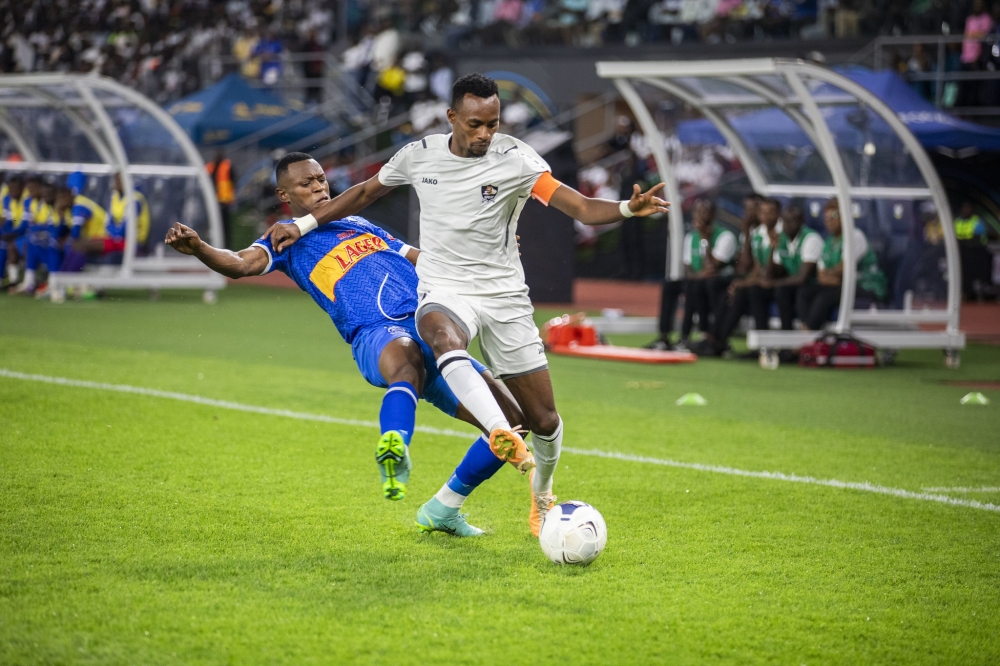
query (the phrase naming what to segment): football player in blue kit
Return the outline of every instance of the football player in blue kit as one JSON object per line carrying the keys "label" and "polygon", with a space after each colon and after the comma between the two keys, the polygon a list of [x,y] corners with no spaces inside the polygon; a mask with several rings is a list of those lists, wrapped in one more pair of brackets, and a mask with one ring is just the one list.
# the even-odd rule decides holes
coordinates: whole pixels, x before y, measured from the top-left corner
{"label": "football player in blue kit", "polygon": [[[177,222],[168,232],[164,242],[182,253],[195,256],[211,269],[233,279],[281,270],[328,313],[344,340],[352,346],[353,356],[364,378],[371,384],[386,389],[380,412],[381,436],[375,450],[383,481],[383,494],[389,500],[403,499],[411,468],[408,446],[414,429],[418,397],[422,397],[446,413],[485,430],[460,403],[441,376],[432,351],[417,335],[414,316],[417,306],[417,277],[414,267],[420,253],[363,218],[351,217],[331,223],[281,254],[275,251],[266,237],[238,252],[215,248],[201,240],[195,231]],[[505,462],[494,454],[484,436],[474,442],[448,482],[417,513],[417,526],[423,531],[442,531],[460,536],[479,536],[483,531],[468,524],[459,510],[470,492],[502,467]],[[331,197],[323,168],[306,153],[289,153],[276,166],[277,196],[289,206],[295,218],[306,215]],[[523,415],[509,391],[482,364],[477,367],[513,423],[523,423]],[[530,453],[526,460],[511,463],[523,474],[535,465]]]}

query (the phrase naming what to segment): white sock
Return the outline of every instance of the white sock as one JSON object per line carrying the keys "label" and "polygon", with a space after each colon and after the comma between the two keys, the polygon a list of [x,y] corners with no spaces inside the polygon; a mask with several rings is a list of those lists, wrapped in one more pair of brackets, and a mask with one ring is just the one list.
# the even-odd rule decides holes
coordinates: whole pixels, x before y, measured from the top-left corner
{"label": "white sock", "polygon": [[24,285],[26,289],[31,289],[35,287],[36,271],[33,269],[25,269]]}
{"label": "white sock", "polygon": [[468,496],[462,495],[449,488],[447,483],[436,493],[435,498],[447,507],[457,509],[461,508]]}
{"label": "white sock", "polygon": [[535,472],[532,482],[532,490],[537,493],[550,493],[553,485],[553,478],[560,456],[563,433],[563,423],[560,416],[558,427],[552,435],[544,436],[532,432],[533,452],[536,464]]}
{"label": "white sock", "polygon": [[17,281],[18,275],[18,269],[16,265],[11,263],[7,267],[7,274],[9,282],[13,283]]}
{"label": "white sock", "polygon": [[468,353],[462,349],[443,354],[436,362],[442,376],[459,401],[489,433],[498,428],[510,429],[510,425],[485,381],[472,365]]}

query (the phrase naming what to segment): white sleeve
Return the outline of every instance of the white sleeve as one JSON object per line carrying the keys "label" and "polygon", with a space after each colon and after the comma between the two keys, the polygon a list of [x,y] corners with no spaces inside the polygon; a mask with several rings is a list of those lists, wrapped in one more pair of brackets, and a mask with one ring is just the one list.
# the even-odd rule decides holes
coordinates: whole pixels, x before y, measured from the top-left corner
{"label": "white sleeve", "polygon": [[416,141],[405,146],[396,153],[380,170],[378,174],[378,178],[380,183],[385,186],[392,187],[410,184],[410,162],[411,154],[417,146],[421,145],[421,141]]}
{"label": "white sleeve", "polygon": [[737,250],[737,243],[735,235],[732,232],[726,231],[719,235],[715,245],[712,250],[713,257],[720,262],[725,263],[730,262],[735,255]]}
{"label": "white sleeve", "polygon": [[691,245],[692,233],[688,232],[684,237],[683,244],[683,265],[690,266],[692,262],[692,254]]}
{"label": "white sleeve", "polygon": [[551,172],[551,168],[543,158],[529,145],[522,141],[516,141],[516,149],[520,156],[522,161],[520,182],[525,194],[529,194],[542,173]]}
{"label": "white sleeve", "polygon": [[[817,263],[822,255],[823,245],[823,238],[817,233],[810,233],[803,240],[800,255],[803,263]],[[775,258],[777,262],[777,254]]]}
{"label": "white sleeve", "polygon": [[853,247],[855,262],[858,262],[867,253],[869,245],[865,235],[860,229],[854,229],[853,240]]}

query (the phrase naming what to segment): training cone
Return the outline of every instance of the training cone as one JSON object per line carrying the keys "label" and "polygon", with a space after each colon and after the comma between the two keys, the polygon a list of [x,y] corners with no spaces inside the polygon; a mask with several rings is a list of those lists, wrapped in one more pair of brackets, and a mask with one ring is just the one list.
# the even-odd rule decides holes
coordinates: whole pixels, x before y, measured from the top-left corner
{"label": "training cone", "polygon": [[967,404],[974,405],[985,405],[989,404],[989,399],[983,394],[979,392],[972,392],[965,395],[960,402],[963,406]]}
{"label": "training cone", "polygon": [[707,406],[707,401],[704,397],[697,393],[687,393],[676,401],[676,406]]}

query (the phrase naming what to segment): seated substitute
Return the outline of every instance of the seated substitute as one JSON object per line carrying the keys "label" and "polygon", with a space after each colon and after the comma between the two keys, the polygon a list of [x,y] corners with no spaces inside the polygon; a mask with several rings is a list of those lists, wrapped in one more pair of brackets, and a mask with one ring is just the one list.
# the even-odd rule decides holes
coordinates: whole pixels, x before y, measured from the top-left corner
{"label": "seated substitute", "polygon": [[[837,199],[831,199],[824,207],[824,222],[829,234],[823,245],[821,255],[817,264],[817,282],[813,284],[804,284],[799,290],[797,298],[797,308],[804,327],[809,330],[821,330],[840,303],[843,277],[843,245],[841,216]],[[856,257],[857,273],[856,286],[858,295],[880,302],[884,301],[887,290],[887,279],[879,267],[875,253],[870,247],[865,234],[855,227],[852,239],[852,248]]]}
{"label": "seated substitute", "polygon": [[[715,224],[716,204],[704,199],[695,202],[692,213],[692,230],[684,237],[683,254],[686,277],[684,281],[670,281],[664,284],[664,292],[684,290],[685,302],[680,343],[672,347],[664,334],[657,340],[645,347],[652,349],[685,351],[689,348],[694,314],[698,313],[700,330],[704,333],[710,332],[710,317],[717,307],[719,300],[725,298],[725,292],[731,280],[738,244],[735,234],[720,225]],[[676,297],[670,294],[670,300],[676,301]]]}
{"label": "seated substitute", "polygon": [[[645,348],[659,350],[674,350],[683,351],[690,346],[687,342],[679,346],[675,346],[670,343],[670,336],[674,329],[674,323],[679,296],[685,291],[686,280],[668,280],[663,282],[659,319],[659,337],[645,346]],[[750,249],[750,237],[754,229],[758,226],[757,215],[757,206],[762,197],[752,194],[744,198],[744,216],[742,222],[742,230],[738,246],[730,263],[732,269],[727,279],[726,287],[734,274],[743,275],[752,265],[752,257]],[[725,294],[719,294],[711,305],[711,318],[714,319],[716,315],[724,306]],[[686,235],[685,242],[685,256],[691,246]],[[702,325],[701,331],[712,330]],[[707,325],[710,320],[707,316],[704,321]],[[687,320],[687,308],[685,308],[685,320]],[[687,338],[682,329],[682,338]],[[714,203],[712,218],[714,221]]]}
{"label": "seated substitute", "polygon": [[734,279],[727,288],[728,298],[721,298],[715,316],[715,321],[711,331],[694,351],[699,355],[719,356],[729,349],[728,339],[747,310],[752,312],[757,330],[766,330],[769,326],[769,308],[775,292],[765,284],[772,270],[773,252],[783,228],[781,217],[781,203],[772,197],[761,201],[757,207],[759,224],[749,236],[750,253],[753,263],[746,277]]}
{"label": "seated substitute", "polygon": [[[231,278],[265,274],[277,269],[285,273],[329,315],[346,343],[351,344],[353,357],[364,378],[375,387],[387,388],[380,413],[381,436],[375,449],[386,499],[402,500],[410,474],[409,443],[414,430],[417,401],[420,396],[448,414],[484,429],[459,402],[439,373],[432,350],[417,336],[414,314],[417,304],[415,264],[420,251],[407,245],[361,217],[353,216],[326,224],[280,254],[265,237],[239,252],[215,248],[202,241],[195,231],[177,222],[168,232],[165,242],[184,254],[193,255],[213,270]],[[417,513],[417,526],[423,531],[441,531],[460,536],[480,536],[483,531],[468,524],[459,510],[471,491],[502,468],[504,462],[493,453],[485,439],[480,436],[472,445],[448,482]],[[288,205],[296,218],[307,214],[331,197],[323,168],[305,153],[289,153],[276,164],[277,197]],[[474,364],[512,423],[523,423],[523,415],[507,388],[479,363]],[[531,454],[523,450],[516,466],[522,474],[535,466]]]}
{"label": "seated substitute", "polygon": [[773,289],[779,312],[782,330],[793,330],[796,298],[801,286],[815,282],[815,271],[823,249],[823,240],[819,233],[804,225],[804,212],[798,207],[789,207],[783,217],[783,231],[779,234],[777,246],[773,254],[773,265],[782,275],[762,280],[762,286]]}
{"label": "seated substitute", "polygon": [[14,286],[19,280],[19,266],[21,257],[25,254],[27,224],[31,218],[28,208],[30,197],[25,185],[24,177],[20,174],[14,174],[6,180],[7,191],[0,202],[3,219],[0,225],[0,271],[4,272],[0,277],[5,287]]}

